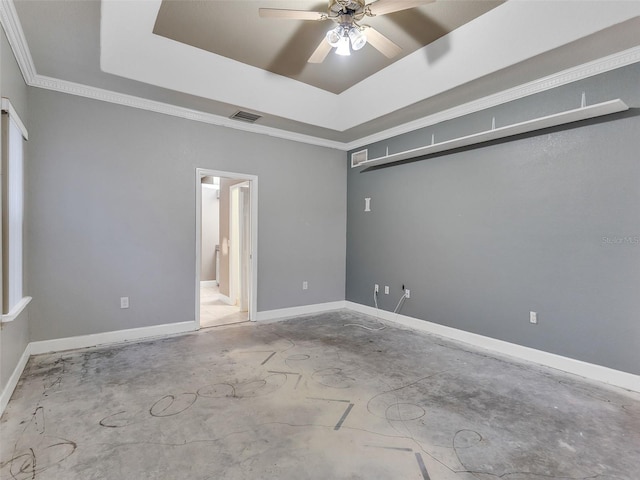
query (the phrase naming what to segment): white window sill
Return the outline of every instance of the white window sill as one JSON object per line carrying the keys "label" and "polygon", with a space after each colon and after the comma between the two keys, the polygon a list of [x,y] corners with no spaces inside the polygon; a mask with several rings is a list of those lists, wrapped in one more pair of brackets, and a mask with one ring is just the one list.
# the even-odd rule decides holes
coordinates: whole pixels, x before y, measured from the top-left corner
{"label": "white window sill", "polygon": [[0,323],[6,323],[14,321],[22,312],[30,302],[32,299],[32,297],[28,296],[22,298],[14,307],[11,311],[7,314],[2,315],[1,318]]}

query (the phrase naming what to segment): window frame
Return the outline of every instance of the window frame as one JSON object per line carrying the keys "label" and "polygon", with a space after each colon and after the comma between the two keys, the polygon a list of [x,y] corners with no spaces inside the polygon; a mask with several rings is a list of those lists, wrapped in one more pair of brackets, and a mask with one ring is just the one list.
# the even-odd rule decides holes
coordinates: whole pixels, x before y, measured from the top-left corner
{"label": "window frame", "polygon": [[[2,276],[0,282],[2,290],[2,311],[1,322],[6,323],[15,320],[29,303],[32,298],[24,295],[24,259],[25,243],[24,226],[25,210],[24,206],[25,186],[24,178],[25,156],[25,144],[28,139],[28,133],[24,124],[8,99],[3,97],[0,103],[2,114],[2,134],[1,138],[2,154],[0,175],[2,180],[0,188],[3,217],[1,226],[2,250]],[[13,143],[19,138],[20,144],[18,149],[13,148]],[[17,152],[19,157],[14,157]]]}

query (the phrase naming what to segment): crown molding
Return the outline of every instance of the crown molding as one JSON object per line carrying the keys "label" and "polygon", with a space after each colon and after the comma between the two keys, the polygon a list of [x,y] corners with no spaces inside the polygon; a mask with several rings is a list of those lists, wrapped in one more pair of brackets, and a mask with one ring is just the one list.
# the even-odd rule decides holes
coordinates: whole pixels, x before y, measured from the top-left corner
{"label": "crown molding", "polygon": [[340,142],[254,124],[245,124],[220,116],[186,108],[58,79],[35,74],[30,82],[26,82],[31,86],[56,91],[145,110],[195,121],[293,141],[347,151],[456,118],[460,117],[523,98],[635,63],[640,62],[640,47],[636,47],[523,84],[519,86],[454,107],[350,142]]}
{"label": "crown molding", "polygon": [[0,3],[0,21],[5,31],[7,38],[26,83],[30,85],[36,74],[36,69],[20,22],[15,8],[13,0],[2,0]]}
{"label": "crown molding", "polygon": [[336,149],[344,150],[345,144],[317,137],[306,135],[266,126],[254,124],[244,123],[221,116],[134,96],[36,74],[30,86],[55,91],[144,110],[204,123],[288,140],[308,144]]}
{"label": "crown molding", "polygon": [[553,74],[479,99],[445,110],[436,113],[353,141],[346,144],[346,150],[350,150],[381,141],[449,120],[470,114],[552,89],[635,63],[640,62],[640,47],[636,47]]}
{"label": "crown molding", "polygon": [[640,62],[640,47],[636,47],[544,77],[498,93],[461,105],[349,142],[340,142],[255,124],[246,124],[213,114],[76,83],[37,74],[35,66],[15,8],[13,0],[0,0],[0,20],[26,83],[31,86],[140,109],[223,127],[274,137],[297,142],[347,151],[459,117],[490,108],[635,63]]}

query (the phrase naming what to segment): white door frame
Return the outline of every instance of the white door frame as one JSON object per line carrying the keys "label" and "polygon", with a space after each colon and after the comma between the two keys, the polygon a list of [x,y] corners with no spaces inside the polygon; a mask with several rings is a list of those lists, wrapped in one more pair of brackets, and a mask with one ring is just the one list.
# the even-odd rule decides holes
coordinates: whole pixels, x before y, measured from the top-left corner
{"label": "white door frame", "polygon": [[229,218],[230,222],[229,237],[230,246],[229,255],[229,298],[237,303],[241,311],[248,311],[249,299],[251,288],[249,276],[249,266],[247,260],[251,258],[251,240],[245,230],[251,231],[250,225],[245,228],[245,215],[247,206],[251,211],[251,205],[244,202],[242,195],[243,189],[248,189],[250,199],[251,189],[250,182],[244,181],[230,186]]}
{"label": "white door frame", "polygon": [[251,251],[249,253],[249,301],[248,316],[250,321],[257,321],[257,286],[258,270],[257,266],[258,226],[258,177],[253,175],[200,168],[196,168],[195,175],[196,209],[196,230],[195,234],[196,246],[195,253],[196,269],[195,282],[196,286],[195,303],[195,323],[200,329],[200,290],[199,286],[201,273],[201,236],[202,228],[201,209],[202,195],[201,179],[207,176],[222,177],[249,182],[251,207],[250,208]]}

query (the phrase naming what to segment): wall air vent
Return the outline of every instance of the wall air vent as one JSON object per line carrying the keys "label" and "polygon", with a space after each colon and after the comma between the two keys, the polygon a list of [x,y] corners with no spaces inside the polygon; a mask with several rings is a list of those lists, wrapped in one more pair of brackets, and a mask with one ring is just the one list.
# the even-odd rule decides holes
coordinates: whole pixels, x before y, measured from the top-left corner
{"label": "wall air vent", "polygon": [[244,111],[238,111],[231,116],[230,117],[231,119],[238,120],[250,123],[254,123],[255,122],[263,116],[252,113]]}
{"label": "wall air vent", "polygon": [[353,168],[358,166],[367,161],[368,157],[368,151],[369,150],[365,149],[360,151],[352,153],[351,156],[351,167]]}

